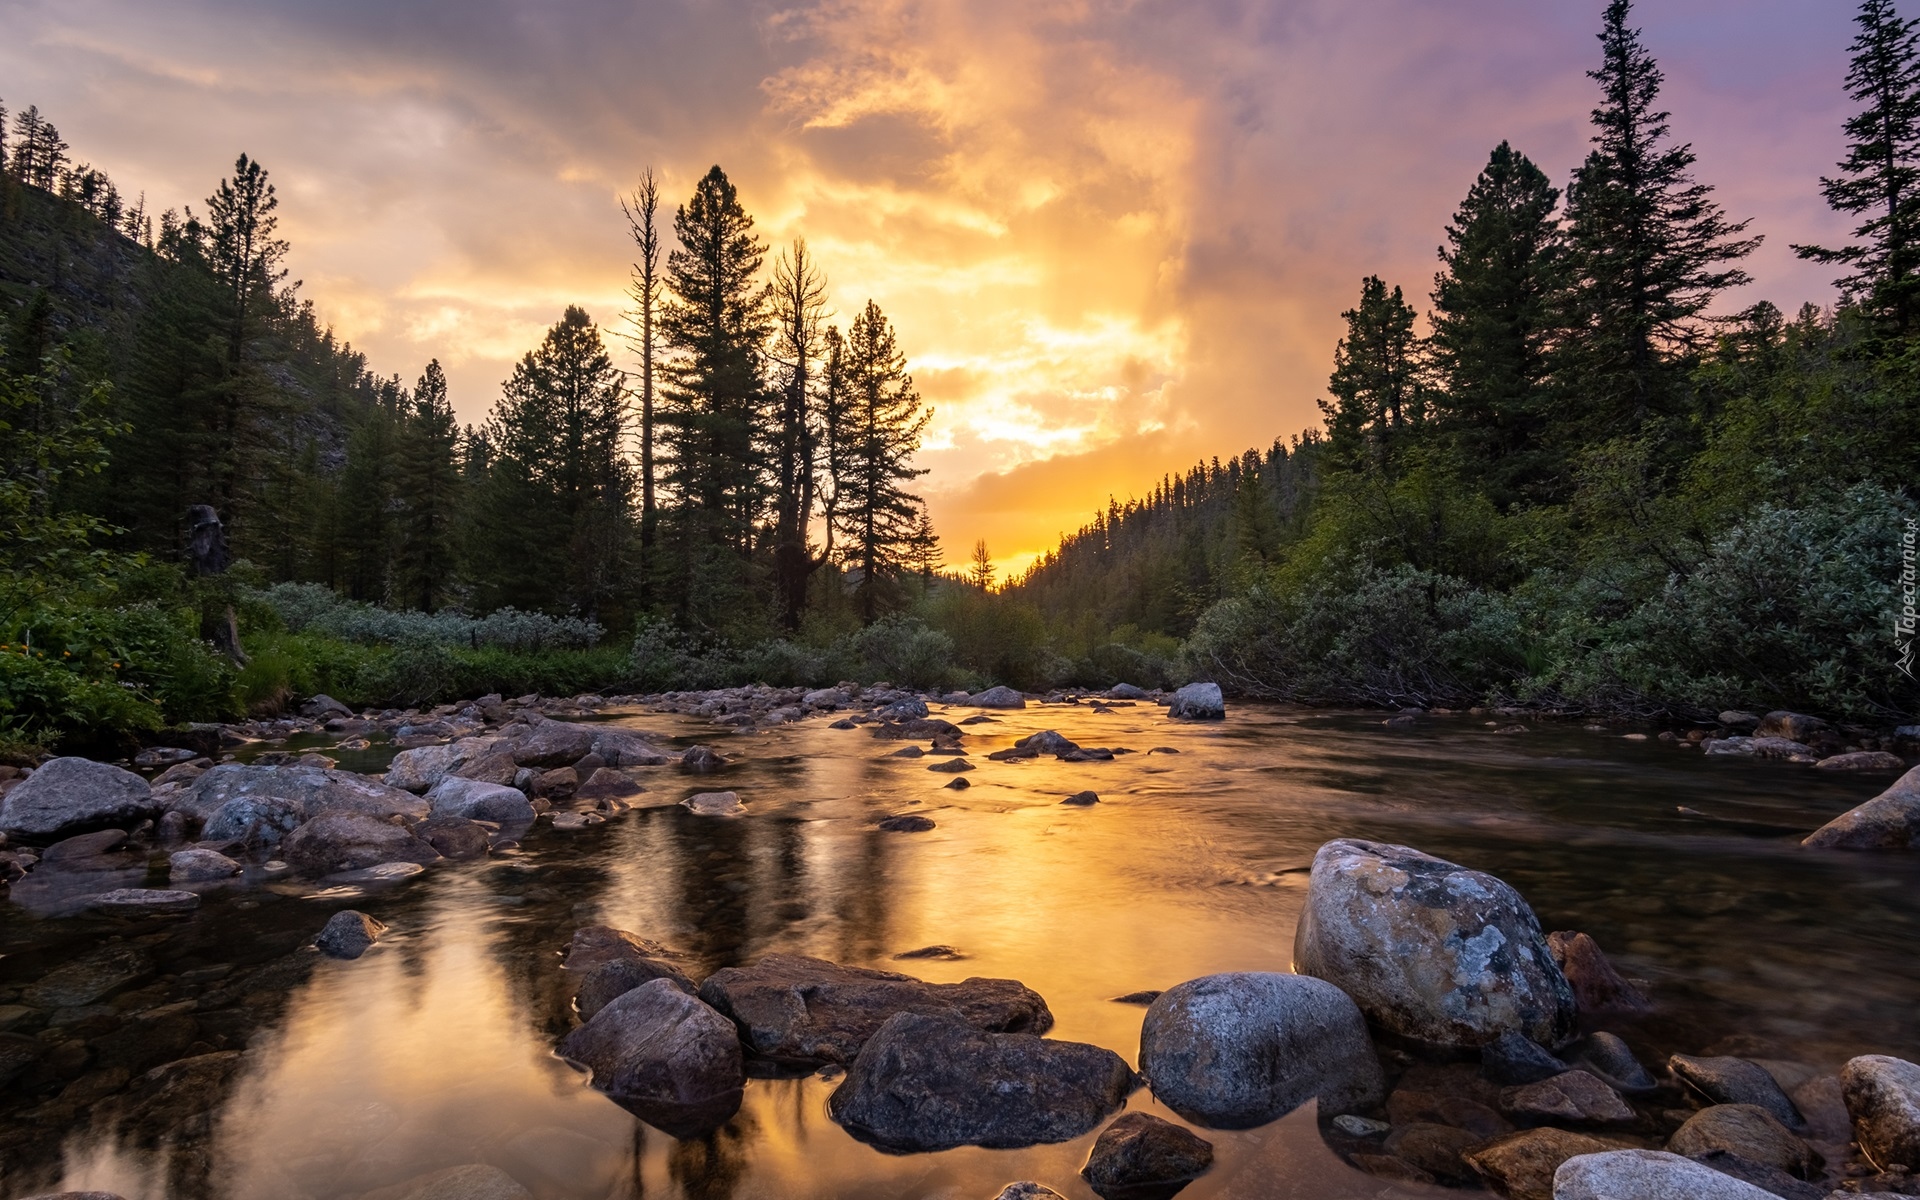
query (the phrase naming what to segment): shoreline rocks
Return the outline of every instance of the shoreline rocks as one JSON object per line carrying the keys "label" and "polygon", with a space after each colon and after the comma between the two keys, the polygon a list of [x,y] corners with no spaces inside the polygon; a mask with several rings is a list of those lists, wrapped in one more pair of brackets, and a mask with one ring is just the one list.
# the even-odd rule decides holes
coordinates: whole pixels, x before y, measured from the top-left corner
{"label": "shoreline rocks", "polygon": [[80,757],[58,757],[41,764],[26,780],[10,788],[0,800],[0,833],[11,839],[45,839],[107,826],[123,826],[159,815],[161,808],[145,778],[118,767]]}
{"label": "shoreline rocks", "polygon": [[1210,682],[1188,683],[1177,690],[1170,704],[1167,715],[1174,719],[1199,720],[1224,720],[1226,714],[1223,693],[1218,684]]}
{"label": "shoreline rocks", "polygon": [[1914,767],[1874,798],[1835,818],[1803,840],[1802,845],[1811,848],[1849,850],[1904,849],[1920,846],[1920,767]]}

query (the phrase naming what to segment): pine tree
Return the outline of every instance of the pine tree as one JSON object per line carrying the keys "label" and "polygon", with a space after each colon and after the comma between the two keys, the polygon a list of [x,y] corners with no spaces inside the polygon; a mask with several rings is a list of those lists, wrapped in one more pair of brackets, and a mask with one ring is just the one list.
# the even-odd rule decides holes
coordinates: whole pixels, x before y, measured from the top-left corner
{"label": "pine tree", "polygon": [[427,365],[414,390],[411,411],[400,426],[396,466],[396,495],[399,525],[395,564],[395,596],[402,602],[431,613],[447,603],[458,573],[455,533],[461,486],[459,429],[448,399],[446,378],[436,358]]}
{"label": "pine tree", "polygon": [[657,328],[661,292],[659,231],[657,227],[658,187],[652,168],[646,169],[632,196],[621,201],[638,257],[631,267],[630,295],[634,303],[627,316],[634,330],[629,336],[640,358],[639,420],[641,509],[639,530],[642,603],[646,603],[648,586],[653,572],[653,556],[658,534],[655,440],[655,373],[659,343]]}
{"label": "pine tree", "polygon": [[844,475],[836,486],[846,562],[861,571],[856,597],[863,619],[871,624],[893,597],[896,582],[911,551],[921,499],[903,487],[926,471],[909,466],[933,413],[923,408],[890,324],[871,299],[850,327],[845,353],[849,421],[845,436]]}
{"label": "pine tree", "polygon": [[823,347],[821,326],[825,318],[825,281],[810,256],[804,239],[797,239],[776,263],[772,295],[775,324],[774,346],[770,355],[776,371],[775,385],[779,399],[778,424],[768,441],[774,472],[774,583],[782,622],[788,630],[798,630],[807,598],[810,578],[822,561],[814,557],[809,542],[809,526],[813,515],[817,475],[814,418],[816,379],[815,365]]}
{"label": "pine tree", "polygon": [[36,105],[30,105],[15,117],[14,131],[17,139],[13,152],[12,171],[21,182],[50,192],[54,191],[66,165],[68,145],[53,124],[42,117]]}
{"label": "pine tree", "polygon": [[1901,19],[1891,0],[1864,0],[1855,21],[1861,29],[1851,47],[1853,56],[1846,80],[1847,96],[1866,107],[1844,124],[1849,141],[1848,156],[1839,163],[1840,178],[1821,178],[1823,195],[1836,211],[1867,217],[1852,233],[1864,243],[1836,249],[1795,245],[1799,257],[1850,268],[1850,273],[1835,281],[1846,301],[1862,306],[1897,337],[1912,333],[1920,319],[1920,19]]}
{"label": "pine tree", "polygon": [[761,427],[767,400],[762,371],[763,350],[770,332],[765,291],[754,282],[766,254],[734,186],[716,165],[697,184],[693,198],[674,215],[678,248],[669,253],[665,283],[671,298],[662,308],[659,333],[672,355],[664,373],[668,382],[656,420],[668,460],[665,476],[673,495],[679,562],[670,565],[671,587],[683,622],[700,626],[739,625],[748,606],[754,530],[765,498],[763,463],[756,431]]}
{"label": "pine tree", "polygon": [[[1378,276],[1366,277],[1359,306],[1341,313],[1347,324],[1347,335],[1335,347],[1335,367],[1328,385],[1335,399],[1319,403],[1328,425],[1330,442],[1337,457],[1347,465],[1391,472],[1410,429],[1422,422],[1426,398],[1414,329],[1416,315],[1397,286],[1390,291]],[[1223,473],[1215,459],[1214,476]]]}
{"label": "pine tree", "polygon": [[1460,456],[1462,469],[1503,506],[1522,498],[1536,498],[1548,470],[1540,441],[1548,409],[1554,314],[1565,243],[1556,215],[1559,193],[1538,167],[1503,141],[1494,151],[1446,230],[1448,244],[1439,251],[1446,270],[1436,276],[1428,351],[1440,386],[1432,397],[1436,414]]}
{"label": "pine tree", "polygon": [[1677,403],[1669,366],[1674,354],[1698,348],[1710,327],[1701,318],[1718,294],[1749,279],[1733,265],[1759,245],[1759,238],[1740,239],[1749,222],[1728,222],[1707,185],[1695,182],[1689,172],[1696,159],[1690,145],[1670,143],[1669,113],[1657,108],[1663,75],[1628,21],[1632,0],[1611,0],[1604,17],[1602,66],[1588,75],[1602,86],[1603,103],[1592,112],[1594,148],[1568,189],[1569,260],[1567,378],[1582,427],[1575,436],[1588,443],[1639,432],[1651,419],[1671,413]]}
{"label": "pine tree", "polygon": [[398,532],[396,518],[396,471],[399,435],[398,429],[409,400],[397,377],[383,381],[378,401],[350,437],[339,486],[340,536],[345,591],[353,599],[375,603],[386,603],[392,595],[393,568]]}
{"label": "pine tree", "polygon": [[995,570],[986,541],[982,538],[977,540],[971,556],[968,574],[969,581],[983,592],[991,589],[994,580]]}

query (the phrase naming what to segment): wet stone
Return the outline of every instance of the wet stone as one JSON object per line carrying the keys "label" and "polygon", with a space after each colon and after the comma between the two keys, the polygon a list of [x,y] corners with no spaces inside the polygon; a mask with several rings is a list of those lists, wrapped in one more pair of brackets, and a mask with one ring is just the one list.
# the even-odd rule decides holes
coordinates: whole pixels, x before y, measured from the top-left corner
{"label": "wet stone", "polygon": [[1545,1049],[1516,1031],[1508,1030],[1481,1049],[1482,1073],[1489,1081],[1506,1086],[1530,1084],[1552,1078],[1567,1071],[1568,1065]]}
{"label": "wet stone", "polygon": [[1597,1075],[1616,1089],[1627,1094],[1645,1094],[1657,1089],[1658,1083],[1646,1070],[1623,1039],[1609,1032],[1596,1032],[1583,1041],[1577,1055],[1578,1065]]}
{"label": "wet stone", "polygon": [[1100,803],[1100,797],[1094,791],[1082,791],[1069,796],[1061,801],[1062,805],[1068,806],[1087,807]]}
{"label": "wet stone", "polygon": [[1666,1148],[1678,1154],[1696,1158],[1717,1151],[1768,1166],[1803,1179],[1810,1178],[1824,1162],[1816,1152],[1765,1110],[1751,1105],[1728,1104],[1711,1106],[1693,1115],[1671,1137]]}
{"label": "wet stone", "polygon": [[1383,1145],[1387,1151],[1443,1182],[1455,1184],[1470,1182],[1474,1177],[1472,1169],[1466,1165],[1462,1156],[1485,1140],[1473,1132],[1441,1124],[1419,1123],[1394,1129]]}
{"label": "wet stone", "polygon": [[1632,1149],[1582,1155],[1563,1162],[1554,1175],[1553,1200],[1680,1200],[1775,1200],[1769,1192],[1683,1157],[1666,1152]]}
{"label": "wet stone", "polygon": [[342,910],[332,916],[314,940],[314,945],[324,954],[337,959],[352,960],[361,957],[389,926],[363,913],[353,910]]}
{"label": "wet stone", "polygon": [[936,824],[932,819],[916,814],[903,814],[884,818],[877,823],[877,829],[883,832],[902,833],[913,833],[930,831],[936,828]]}
{"label": "wet stone", "polygon": [[196,848],[176,852],[169,857],[169,881],[174,882],[199,882],[226,879],[240,874],[243,868],[240,863],[216,851]]}
{"label": "wet stone", "polygon": [[1103,1200],[1156,1200],[1175,1194],[1180,1188],[1210,1170],[1213,1160],[1212,1144],[1179,1126],[1146,1113],[1134,1112],[1122,1115],[1100,1133],[1080,1174]]}
{"label": "wet stone", "polygon": [[1853,1058],[1845,1065],[1840,1076],[1845,1104],[1862,1150],[1878,1164],[1904,1163],[1911,1171],[1920,1171],[1920,1065],[1889,1056],[1870,1055]]}
{"label": "wet stone", "polygon": [[697,985],[673,965],[657,958],[621,958],[605,962],[587,972],[575,993],[575,1007],[583,1020],[591,1020],[598,1012],[620,996],[656,979],[665,979],[688,995],[697,995]]}
{"label": "wet stone", "polygon": [[1687,1089],[1715,1104],[1745,1104],[1759,1107],[1789,1128],[1799,1128],[1803,1123],[1800,1113],[1777,1083],[1765,1069],[1748,1060],[1731,1056],[1709,1057],[1674,1055],[1669,1060],[1669,1068]]}
{"label": "wet stone", "polygon": [[1576,1156],[1601,1152],[1615,1148],[1612,1144],[1592,1136],[1551,1128],[1538,1128],[1505,1136],[1467,1152],[1462,1158],[1495,1192],[1512,1200],[1554,1200],[1554,1176],[1559,1166]]}
{"label": "wet stone", "polygon": [[93,911],[111,915],[135,916],[149,914],[164,915],[190,912],[199,907],[202,898],[192,892],[164,889],[122,888],[86,897],[86,907]]}
{"label": "wet stone", "polygon": [[1634,1110],[1608,1085],[1586,1071],[1572,1070],[1544,1081],[1508,1089],[1501,1094],[1501,1109],[1524,1119],[1541,1121],[1556,1120],[1579,1124],[1623,1124],[1635,1120]]}

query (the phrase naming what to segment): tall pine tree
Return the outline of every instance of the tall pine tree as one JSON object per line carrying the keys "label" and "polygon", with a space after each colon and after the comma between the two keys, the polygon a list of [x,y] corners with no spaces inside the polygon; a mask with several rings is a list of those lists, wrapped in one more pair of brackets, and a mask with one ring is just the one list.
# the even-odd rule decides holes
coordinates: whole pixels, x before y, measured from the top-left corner
{"label": "tall pine tree", "polygon": [[1421,375],[1418,340],[1414,332],[1416,315],[1397,286],[1390,291],[1378,276],[1366,277],[1359,306],[1342,313],[1348,332],[1335,348],[1335,367],[1328,384],[1334,400],[1320,402],[1329,430],[1330,447],[1339,462],[1354,468],[1371,468],[1392,474],[1412,428],[1423,422],[1427,394]]}
{"label": "tall pine tree", "polygon": [[1920,19],[1901,19],[1891,0],[1865,0],[1855,18],[1859,28],[1845,85],[1849,97],[1864,107],[1844,125],[1849,141],[1848,156],[1839,163],[1840,177],[1821,179],[1823,194],[1834,210],[1867,218],[1852,232],[1862,243],[1835,249],[1796,245],[1799,257],[1847,267],[1850,273],[1835,281],[1846,300],[1862,307],[1896,337],[1913,333],[1920,320]]}
{"label": "tall pine tree", "polygon": [[429,362],[414,390],[411,409],[400,427],[396,459],[398,541],[395,558],[394,597],[401,602],[431,613],[446,604],[454,589],[458,570],[455,533],[461,490],[459,431],[449,400],[445,374],[436,359]]}
{"label": "tall pine tree", "polygon": [[768,439],[774,478],[774,582],[782,624],[789,630],[798,630],[807,599],[809,580],[821,561],[814,557],[808,538],[817,481],[814,413],[818,362],[823,347],[822,324],[825,318],[825,281],[801,238],[776,262],[772,295],[776,331],[771,355],[778,398],[778,422]]}
{"label": "tall pine tree", "polygon": [[912,480],[927,472],[909,465],[933,413],[923,408],[890,324],[876,304],[870,299],[851,327],[844,349],[847,405],[843,474],[837,485],[838,517],[846,543],[842,551],[846,565],[861,572],[855,597],[863,619],[871,623],[897,598],[899,577],[913,562],[919,531],[920,498],[905,489]]}

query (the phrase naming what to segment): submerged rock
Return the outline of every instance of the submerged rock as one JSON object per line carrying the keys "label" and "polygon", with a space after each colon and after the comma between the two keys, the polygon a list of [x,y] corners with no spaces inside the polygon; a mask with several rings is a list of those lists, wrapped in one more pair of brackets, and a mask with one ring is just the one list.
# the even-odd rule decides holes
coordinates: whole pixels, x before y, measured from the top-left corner
{"label": "submerged rock", "polygon": [[1912,848],[1920,845],[1920,767],[1914,767],[1874,798],[1837,817],[1805,839],[1802,844],[1807,847],[1851,850]]}
{"label": "submerged rock", "polygon": [[85,907],[93,911],[111,915],[169,914],[190,912],[198,908],[201,902],[200,896],[190,891],[140,888],[122,888],[85,897]]}
{"label": "submerged rock", "polygon": [[452,1167],[417,1176],[402,1183],[366,1195],[362,1200],[532,1200],[532,1194],[511,1176],[494,1166],[476,1163]]}
{"label": "submerged rock", "polygon": [[1482,1073],[1489,1081],[1508,1086],[1531,1084],[1555,1077],[1569,1070],[1568,1064],[1520,1033],[1508,1030],[1481,1048]]}
{"label": "submerged rock", "polygon": [[1666,1152],[1635,1149],[1624,1149],[1577,1156],[1562,1163],[1554,1175],[1553,1200],[1777,1200],[1771,1193],[1684,1157]]}
{"label": "submerged rock", "polygon": [[1338,839],[1321,847],[1314,859],[1304,911],[1298,923],[1294,951],[1295,971],[1326,980],[1347,992],[1372,1021],[1401,1036],[1438,1046],[1479,1047],[1512,1030],[1548,1047],[1562,1045],[1572,1034],[1578,1013],[1572,989],[1553,960],[1534,914],[1520,895],[1498,878],[1397,845]]}
{"label": "submerged rock", "polygon": [[1669,1067],[1684,1086],[1715,1104],[1740,1104],[1758,1106],[1787,1126],[1797,1128],[1804,1124],[1801,1114],[1770,1074],[1756,1063],[1737,1057],[1700,1057],[1674,1054],[1669,1060]]}
{"label": "submerged rock", "polygon": [[887,817],[877,822],[876,828],[883,832],[908,833],[927,832],[936,828],[936,823],[930,818],[916,814],[904,814]]}
{"label": "submerged rock", "polygon": [[315,938],[313,944],[324,954],[337,959],[352,960],[361,957],[387,929],[387,925],[363,913],[353,910],[341,910],[333,915]]}
{"label": "submerged rock", "polygon": [[483,857],[490,851],[491,837],[488,828],[470,819],[458,817],[434,817],[414,827],[414,835],[444,857],[450,859],[461,859]]}
{"label": "submerged rock", "polygon": [[1920,1167],[1920,1065],[1890,1056],[1870,1055],[1853,1058],[1844,1066],[1840,1075],[1845,1104],[1861,1149],[1879,1166],[1900,1162],[1912,1170]]}
{"label": "submerged rock", "polygon": [[321,876],[391,863],[426,863],[440,856],[431,846],[418,840],[408,828],[362,812],[326,812],[302,825],[286,837],[282,850],[285,861],[307,875]]}
{"label": "submerged rock", "polygon": [[230,878],[241,873],[243,869],[239,862],[213,850],[196,848],[176,852],[169,857],[169,882],[203,882]]}
{"label": "submerged rock", "polygon": [[1385,1095],[1385,1081],[1360,1009],[1340,989],[1317,978],[1274,973],[1227,973],[1194,979],[1164,992],[1151,1003],[1143,1022],[1139,1062],[1157,1098],[1185,1119],[1216,1128],[1249,1128],[1275,1120],[1313,1098],[1325,1114],[1370,1108]]}
{"label": "submerged rock", "polygon": [[1209,682],[1186,684],[1176,692],[1168,710],[1168,717],[1179,719],[1206,720],[1222,720],[1225,716],[1224,696],[1218,684]]}
{"label": "submerged rock", "polygon": [[564,970],[584,974],[608,962],[619,961],[642,962],[674,958],[675,953],[659,943],[646,939],[627,931],[604,925],[589,925],[578,928],[572,936],[567,956],[563,964]]}
{"label": "submerged rock", "polygon": [[136,774],[111,765],[77,757],[54,758],[38,767],[26,780],[10,788],[0,800],[0,833],[10,838],[41,839],[107,825],[127,825],[158,815],[159,807],[146,780]]}
{"label": "submerged rock", "polygon": [[830,1115],[858,1139],[895,1151],[933,1151],[968,1145],[1007,1149],[1069,1140],[1088,1132],[1123,1103],[1135,1084],[1133,1072],[1119,1056],[1098,1046],[1050,1040],[1030,1033],[989,1033],[953,1015],[901,1012],[887,1019],[863,1046],[828,1103]]}
{"label": "submerged rock", "polygon": [[1657,1082],[1645,1069],[1624,1041],[1616,1035],[1597,1031],[1582,1043],[1577,1059],[1579,1065],[1600,1077],[1618,1090],[1632,1094],[1651,1092],[1657,1088]]}
{"label": "submerged rock", "polygon": [[738,1025],[741,1038],[752,1052],[765,1058],[797,1064],[849,1063],[882,1025],[896,1014],[911,1013],[952,1019],[982,1031],[1044,1033],[1054,1021],[1042,997],[1014,980],[973,978],[954,984],[931,984],[902,974],[841,965],[811,957],[778,954],[765,956],[751,966],[724,968],[710,976],[700,989],[700,998]]}
{"label": "submerged rock", "polygon": [[1132,1112],[1115,1119],[1098,1137],[1080,1174],[1103,1200],[1157,1200],[1168,1197],[1209,1170],[1213,1161],[1213,1145],[1183,1128],[1147,1113]]}
{"label": "submerged rock", "polygon": [[724,1125],[739,1108],[745,1082],[744,1063],[734,1024],[667,978],[655,979],[614,998],[561,1042],[560,1054],[591,1069],[594,1086],[643,1119],[675,1137],[694,1137]]}

